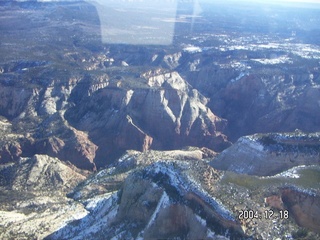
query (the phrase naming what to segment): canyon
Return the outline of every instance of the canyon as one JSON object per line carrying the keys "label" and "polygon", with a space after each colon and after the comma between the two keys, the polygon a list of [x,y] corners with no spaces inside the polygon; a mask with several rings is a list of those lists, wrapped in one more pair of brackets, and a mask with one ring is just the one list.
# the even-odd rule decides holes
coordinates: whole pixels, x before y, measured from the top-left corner
{"label": "canyon", "polygon": [[[196,12],[194,3],[177,2],[177,9],[161,8],[151,5],[112,3],[107,7],[113,40],[133,39],[134,44],[104,42],[108,40],[98,4],[86,1],[49,2],[35,1],[0,1],[0,239],[156,239],[318,239],[320,232],[319,222],[320,138],[320,82],[319,9],[312,4],[283,6],[265,3],[237,4],[200,2]],[[159,45],[159,32],[167,23],[174,24],[174,32],[170,44]],[[138,29],[148,37],[148,44],[141,44],[134,34]],[[142,11],[151,22],[134,22]],[[116,21],[129,18],[133,21]],[[153,30],[155,22],[159,28]],[[152,38],[158,43],[153,45]]]}

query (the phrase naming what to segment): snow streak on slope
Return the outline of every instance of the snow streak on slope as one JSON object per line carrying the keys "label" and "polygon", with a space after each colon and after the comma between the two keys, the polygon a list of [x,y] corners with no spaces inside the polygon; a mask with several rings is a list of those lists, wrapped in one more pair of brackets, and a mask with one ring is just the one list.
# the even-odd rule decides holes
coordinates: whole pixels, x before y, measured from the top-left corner
{"label": "snow streak on slope", "polygon": [[235,221],[233,215],[227,210],[223,204],[216,199],[210,195],[202,188],[198,182],[194,180],[191,176],[184,174],[181,170],[190,168],[190,163],[188,162],[181,163],[181,161],[178,166],[173,162],[168,163],[166,162],[158,162],[146,168],[145,176],[148,178],[160,178],[161,181],[156,182],[159,185],[169,186],[177,190],[180,196],[184,196],[190,192],[195,194],[202,199],[214,209],[220,215],[226,220]]}

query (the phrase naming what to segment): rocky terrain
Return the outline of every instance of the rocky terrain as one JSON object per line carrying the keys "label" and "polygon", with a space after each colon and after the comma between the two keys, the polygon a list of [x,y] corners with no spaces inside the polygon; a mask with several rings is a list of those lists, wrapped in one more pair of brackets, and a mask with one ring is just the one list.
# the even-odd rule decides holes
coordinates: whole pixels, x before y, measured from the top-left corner
{"label": "rocky terrain", "polygon": [[5,239],[21,239],[44,238],[50,232],[54,231],[61,226],[65,222],[83,217],[86,213],[81,204],[70,200],[66,197],[66,193],[72,189],[80,182],[86,179],[88,172],[81,172],[73,167],[62,163],[59,159],[49,157],[46,155],[35,155],[31,158],[21,158],[15,163],[9,163],[1,165],[0,170],[0,176],[1,206],[0,213],[1,225],[0,238]]}
{"label": "rocky terrain", "polygon": [[[160,69],[155,69],[138,74],[135,69],[128,67],[124,69],[112,68],[108,79],[104,79],[107,85],[81,84],[72,91],[70,98],[75,106],[67,110],[64,115],[67,121],[78,129],[89,132],[90,139],[98,145],[97,156],[98,165],[102,165],[102,160],[118,153],[122,153],[127,149],[132,149],[143,151],[150,149],[178,149],[184,146],[202,146],[217,150],[225,149],[230,143],[222,132],[226,124],[225,120],[215,116],[207,106],[207,99],[194,89],[176,72],[164,72]],[[86,97],[83,92],[91,92]],[[118,81],[117,76],[122,76]]]}
{"label": "rocky terrain", "polygon": [[320,165],[319,147],[320,145],[319,133],[313,134],[307,134],[297,131],[293,133],[271,134],[258,134],[250,136],[246,136],[241,138],[232,146],[224,151],[210,163],[214,168],[252,175],[264,176],[268,176],[282,172],[296,166],[307,165]]}
{"label": "rocky terrain", "polygon": [[[113,40],[134,38],[135,44],[107,42],[100,9],[96,3],[77,1],[58,2],[26,1],[0,1],[0,239],[196,239],[319,239],[320,164],[320,83],[319,8],[314,5],[289,5],[221,3],[178,3],[175,10],[172,5],[166,7],[138,5],[133,1],[128,5],[113,2],[107,9],[109,20],[132,18],[132,23],[128,21],[108,23]],[[166,23],[173,24],[175,29],[169,44],[159,45],[161,27],[167,27]],[[142,44],[134,34],[138,29],[148,37],[148,44]],[[135,21],[137,15],[147,11],[150,22]]]}
{"label": "rocky terrain", "polygon": [[[89,177],[84,181],[86,173],[76,171],[55,159],[38,154],[32,159],[21,159],[21,163],[2,165],[0,173],[1,179],[11,175],[10,184],[0,181],[3,191],[1,202],[6,202],[9,197],[13,202],[1,205],[2,232],[1,238],[14,237],[57,239],[81,239],[91,237],[97,239],[114,238],[170,238],[179,237],[184,238],[231,239],[272,239],[285,236],[289,239],[300,234],[310,239],[317,239],[318,235],[302,229],[308,228],[318,233],[319,199],[319,187],[318,182],[320,171],[318,166],[293,168],[276,175],[266,178],[216,170],[208,165],[207,161],[216,154],[208,149],[191,148],[177,151],[148,151],[144,153],[130,150],[111,166]],[[252,218],[241,218],[242,211],[254,211],[256,215]],[[282,216],[280,211],[289,210],[289,217]],[[23,174],[28,167],[31,174],[27,176]]]}

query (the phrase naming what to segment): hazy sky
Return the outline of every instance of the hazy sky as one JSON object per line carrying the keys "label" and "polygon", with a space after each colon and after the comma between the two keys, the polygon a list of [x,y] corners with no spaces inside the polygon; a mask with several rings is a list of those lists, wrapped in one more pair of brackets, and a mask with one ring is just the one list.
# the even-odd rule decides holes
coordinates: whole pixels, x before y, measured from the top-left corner
{"label": "hazy sky", "polygon": [[[320,3],[320,0],[268,0],[270,1],[262,0],[239,0],[241,1],[245,1],[258,2],[262,2],[266,3],[271,2],[280,2],[278,3],[285,2],[296,2],[305,3],[307,2]],[[209,2],[211,1],[209,0],[203,0]],[[229,0],[225,0],[227,1]]]}
{"label": "hazy sky", "polygon": [[[320,5],[320,0],[161,0],[163,1],[157,0],[87,0],[85,1],[92,2],[98,2],[101,4],[107,4],[111,2],[114,3],[116,2],[121,3],[136,3],[134,2],[141,3],[151,3],[149,4],[156,3],[161,3],[159,2],[166,3],[181,3],[186,2],[184,3],[200,2],[198,3],[205,2],[211,3],[220,2],[225,2],[223,3],[234,2],[238,3],[241,2],[246,2],[259,3],[257,2],[264,3],[319,3]],[[45,1],[47,0],[42,0]]]}

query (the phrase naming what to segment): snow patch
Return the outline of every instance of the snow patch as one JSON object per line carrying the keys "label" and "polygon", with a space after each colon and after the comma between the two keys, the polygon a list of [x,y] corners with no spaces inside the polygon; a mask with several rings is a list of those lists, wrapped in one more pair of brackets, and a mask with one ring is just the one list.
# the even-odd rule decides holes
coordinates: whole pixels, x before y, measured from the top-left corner
{"label": "snow patch", "polygon": [[300,178],[299,170],[303,169],[308,166],[305,165],[299,165],[301,166],[297,166],[290,169],[284,172],[278,174],[273,177],[282,177],[293,178],[297,179]]}
{"label": "snow patch", "polygon": [[200,217],[199,215],[195,214],[195,216],[198,221],[199,222],[200,222],[202,226],[207,226],[206,220]]}
{"label": "snow patch", "polygon": [[263,151],[264,148],[262,144],[261,144],[252,137],[246,136],[247,137],[242,137],[240,140],[241,143],[246,144],[251,148],[255,150],[260,152]]}
{"label": "snow patch", "polygon": [[300,178],[300,175],[294,170],[292,171],[288,171],[280,174],[280,176],[291,178],[296,178],[296,179]]}
{"label": "snow patch", "polygon": [[158,57],[158,54],[154,54],[156,55],[153,55],[152,60],[153,63]]}
{"label": "snow patch", "polygon": [[[295,43],[291,43],[289,38],[282,42],[271,42],[266,44],[262,42],[254,43],[251,42],[252,39],[245,39],[241,38],[232,40],[225,36],[221,37],[217,35],[216,37],[225,43],[216,48],[218,50],[223,52],[228,51],[246,50],[251,51],[257,51],[276,50],[289,52],[306,59],[320,59],[320,47],[316,45],[309,44]],[[278,58],[272,59],[251,59],[258,62],[264,64],[271,64],[288,63],[292,63],[292,60],[284,56]],[[236,45],[229,45],[230,41],[236,43]]]}
{"label": "snow patch", "polygon": [[231,82],[237,82],[238,81],[245,76],[248,76],[250,74],[246,72],[242,72],[238,75],[240,76],[238,76],[234,79],[231,80]]}
{"label": "snow patch", "polygon": [[252,60],[260,63],[266,65],[273,65],[286,63],[291,64],[293,63],[292,59],[291,59],[286,56],[281,56],[277,58],[265,59],[252,59]]}
{"label": "snow patch", "polygon": [[153,224],[156,217],[160,210],[169,205],[170,201],[168,196],[165,191],[164,193],[163,191],[163,193],[156,208],[156,209],[150,219],[147,225],[147,229],[148,228]]}
{"label": "snow patch", "polygon": [[209,238],[211,238],[215,239],[215,235],[216,236],[214,232],[213,232],[209,229],[207,229],[207,238],[211,239]]}
{"label": "snow patch", "polygon": [[[117,198],[117,192],[112,194],[105,194],[94,198],[90,200],[88,200],[86,208],[91,212],[84,217],[80,219],[79,225],[75,227],[71,225],[67,226],[65,230],[60,232],[56,235],[56,239],[60,239],[62,237],[67,239],[71,238],[75,240],[77,239],[81,240],[82,239],[86,239],[93,234],[101,231],[101,229],[108,227],[111,222],[115,217],[118,211]],[[81,233],[79,236],[79,231]]]}
{"label": "snow patch", "polygon": [[[224,218],[231,221],[235,221],[232,215],[221,202],[213,197],[204,190],[198,181],[194,180],[190,175],[181,176],[181,172],[171,164],[171,165],[167,164],[164,162],[158,162],[150,167],[152,172],[157,173],[161,172],[167,175],[169,179],[170,185],[175,187],[183,197],[187,193],[192,192],[201,198],[209,205],[218,213]],[[186,168],[188,164],[186,163],[181,166]]]}
{"label": "snow patch", "polygon": [[14,222],[20,221],[25,219],[27,216],[24,214],[12,211],[13,212],[1,211],[0,212],[0,217],[1,223],[0,225],[4,227],[5,227],[10,224]]}
{"label": "snow patch", "polygon": [[99,195],[97,196],[88,200],[87,200],[85,208],[89,211],[93,211],[102,201],[106,201],[107,200],[111,197],[112,197],[113,193],[105,193],[107,194]]}
{"label": "snow patch", "polygon": [[187,52],[192,53],[202,52],[202,49],[199,47],[191,45],[188,46],[184,48],[183,47],[183,51]]}
{"label": "snow patch", "polygon": [[233,45],[235,46],[231,46],[230,45],[229,50],[247,50],[248,48],[248,47],[241,45]]}

